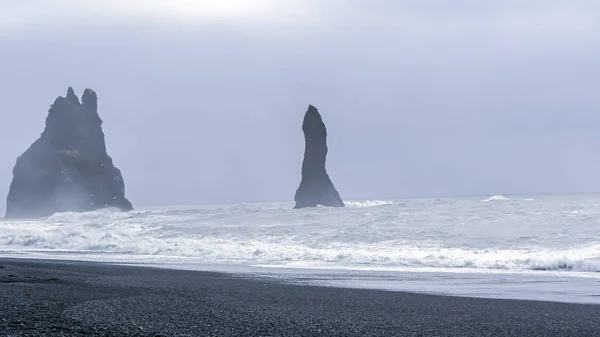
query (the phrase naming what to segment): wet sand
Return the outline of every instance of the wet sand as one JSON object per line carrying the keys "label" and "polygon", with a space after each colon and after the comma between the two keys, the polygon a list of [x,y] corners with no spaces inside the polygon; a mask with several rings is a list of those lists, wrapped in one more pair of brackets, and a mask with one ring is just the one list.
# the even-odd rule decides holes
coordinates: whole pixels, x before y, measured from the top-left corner
{"label": "wet sand", "polygon": [[14,259],[1,258],[0,263],[0,336],[600,336],[600,305],[452,297],[409,293],[282,284],[271,280],[251,279],[229,274],[120,266],[96,263]]}

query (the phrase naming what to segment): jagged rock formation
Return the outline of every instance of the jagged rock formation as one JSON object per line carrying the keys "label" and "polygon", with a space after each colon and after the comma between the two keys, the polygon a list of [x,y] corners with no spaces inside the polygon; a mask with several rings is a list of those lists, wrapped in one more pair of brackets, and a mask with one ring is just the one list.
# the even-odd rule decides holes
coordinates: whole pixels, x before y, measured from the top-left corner
{"label": "jagged rock formation", "polygon": [[124,211],[132,210],[132,205],[124,196],[124,183],[120,170],[114,166],[111,158],[106,151],[104,134],[102,130],[102,121],[97,112],[97,95],[92,89],[85,89],[80,101],[69,86],[66,97],[58,97],[49,109],[45,129],[39,138],[19,157],[13,170],[13,178],[7,198],[6,218],[23,218],[47,216],[57,212],[80,212],[96,210],[105,207],[115,207]]}
{"label": "jagged rock formation", "polygon": [[300,185],[295,194],[295,200],[296,204],[294,208],[315,207],[318,205],[334,207],[344,207],[344,203],[330,179],[326,171],[326,157],[328,150],[326,142],[327,135],[326,128],[318,111],[314,106],[310,105],[305,115],[302,128],[305,138],[305,150],[302,168],[302,179]]}

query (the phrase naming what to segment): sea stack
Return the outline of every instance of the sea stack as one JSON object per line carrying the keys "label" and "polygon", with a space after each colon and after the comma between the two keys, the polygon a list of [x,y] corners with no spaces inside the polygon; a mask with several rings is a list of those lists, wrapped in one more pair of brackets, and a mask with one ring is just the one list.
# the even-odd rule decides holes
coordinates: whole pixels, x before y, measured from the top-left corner
{"label": "sea stack", "polygon": [[50,107],[45,128],[40,137],[17,159],[7,199],[6,218],[30,218],[47,216],[59,212],[83,212],[96,210],[106,207],[114,207],[123,211],[132,210],[132,205],[125,197],[124,181],[120,170],[113,165],[112,158],[107,154],[104,134],[102,130],[102,121],[98,114],[97,95],[92,89],[85,89],[80,101],[70,86],[65,97],[58,97]]}
{"label": "sea stack", "polygon": [[319,205],[333,207],[344,207],[344,203],[330,179],[326,171],[326,158],[328,150],[327,143],[327,132],[321,116],[316,107],[309,105],[308,109],[305,115],[302,128],[305,139],[305,149],[302,167],[302,177],[300,185],[295,194],[295,208],[315,207]]}

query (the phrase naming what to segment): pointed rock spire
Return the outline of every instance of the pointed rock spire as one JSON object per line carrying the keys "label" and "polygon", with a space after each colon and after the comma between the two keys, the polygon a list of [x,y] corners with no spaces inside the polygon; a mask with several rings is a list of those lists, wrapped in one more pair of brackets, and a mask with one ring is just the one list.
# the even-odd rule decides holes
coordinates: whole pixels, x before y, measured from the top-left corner
{"label": "pointed rock spire", "polygon": [[327,135],[326,128],[321,116],[316,107],[310,104],[305,114],[302,128],[305,138],[305,150],[302,168],[302,177],[300,185],[295,194],[296,208],[315,207],[318,205],[336,207],[345,207],[342,200],[330,179],[326,171],[326,157],[328,150],[326,141]]}
{"label": "pointed rock spire", "polygon": [[71,103],[73,104],[80,105],[79,99],[78,98],[74,92],[73,88],[71,87],[69,87],[67,91],[66,99]]}
{"label": "pointed rock spire", "polygon": [[97,112],[97,95],[92,89],[86,88],[82,96],[82,102],[83,106],[90,110],[94,112]]}

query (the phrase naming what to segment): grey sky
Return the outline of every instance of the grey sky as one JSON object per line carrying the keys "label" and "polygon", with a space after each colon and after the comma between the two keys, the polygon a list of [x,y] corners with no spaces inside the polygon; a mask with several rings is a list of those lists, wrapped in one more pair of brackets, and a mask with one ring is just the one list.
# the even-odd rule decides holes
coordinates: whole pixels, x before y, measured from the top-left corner
{"label": "grey sky", "polygon": [[11,171],[16,159],[41,133],[49,105],[71,85],[79,96],[86,86],[97,91],[109,153],[123,173],[128,197],[135,205],[273,201],[291,200],[298,185],[303,149],[301,122],[308,103],[317,105],[329,130],[328,170],[335,185],[344,199],[382,199],[411,196],[585,191],[600,190],[600,7],[597,1],[520,1],[264,0],[145,1],[139,0],[75,1],[9,0],[0,2],[0,140],[0,194],[5,196],[12,177]]}

